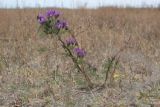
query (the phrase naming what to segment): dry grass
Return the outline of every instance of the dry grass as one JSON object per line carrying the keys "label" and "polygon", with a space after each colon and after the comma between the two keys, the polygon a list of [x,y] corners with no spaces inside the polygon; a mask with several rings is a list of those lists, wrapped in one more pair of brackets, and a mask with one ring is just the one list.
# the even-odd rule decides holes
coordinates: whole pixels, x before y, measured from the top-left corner
{"label": "dry grass", "polygon": [[37,32],[38,25],[36,19],[36,15],[40,12],[47,10],[45,9],[36,9],[14,10],[0,10],[0,89],[0,107],[50,107],[51,105],[55,107],[131,107],[149,107],[153,105],[157,106],[160,105],[160,42],[160,10],[156,9],[126,9],[104,8],[94,10],[88,10],[84,9],[74,10],[68,10],[60,9],[63,13],[65,19],[69,21],[70,27],[74,30],[76,38],[80,41],[81,46],[87,50],[87,60],[91,63],[96,66],[98,70],[97,73],[100,77],[92,80],[95,82],[103,82],[104,76],[102,72],[102,63],[108,58],[116,53],[124,44],[126,40],[130,39],[127,49],[121,54],[119,67],[116,70],[114,85],[106,88],[99,92],[94,92],[90,91],[86,93],[76,89],[79,85],[84,84],[80,75],[76,73],[73,69],[72,63],[69,59],[62,55],[64,51],[59,48],[60,47],[56,40],[45,37],[41,38]]}

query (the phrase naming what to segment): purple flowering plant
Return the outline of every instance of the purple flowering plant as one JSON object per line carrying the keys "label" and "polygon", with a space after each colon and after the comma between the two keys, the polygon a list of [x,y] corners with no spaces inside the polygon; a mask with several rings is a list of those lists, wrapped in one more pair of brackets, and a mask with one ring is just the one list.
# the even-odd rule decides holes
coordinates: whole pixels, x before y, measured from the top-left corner
{"label": "purple flowering plant", "polygon": [[[68,21],[62,20],[60,18],[60,12],[59,12],[55,10],[48,10],[44,15],[40,14],[37,17],[38,23],[39,21],[41,31],[45,33],[47,35],[51,35],[52,37],[56,37],[57,39],[61,44],[61,45],[65,52],[67,56],[71,58],[76,68],[79,72],[81,72],[85,79],[88,85],[88,87],[93,88],[93,83],[92,83],[90,78],[84,69],[84,59],[86,55],[86,51],[83,49],[79,47],[78,42],[71,32],[70,28],[69,30],[69,26],[67,22]],[[64,40],[62,39],[62,35],[67,32],[68,32],[69,35],[73,35],[69,37],[65,37],[68,39]]]}
{"label": "purple flowering plant", "polygon": [[[44,15],[40,14],[37,17],[38,23],[39,21],[41,31],[45,33],[47,35],[49,35],[53,37],[56,37],[59,42],[60,42],[62,47],[64,50],[66,55],[71,58],[76,68],[79,72],[81,72],[84,77],[89,88],[92,89],[94,86],[90,78],[91,76],[91,74],[97,77],[96,70],[97,70],[96,67],[95,67],[88,63],[84,60],[87,53],[84,48],[80,48],[78,42],[72,33],[72,32],[70,29],[67,21],[60,19],[60,15],[61,15],[59,11],[53,10],[48,10]],[[108,60],[107,63],[106,61],[103,68],[106,73],[104,84],[102,84],[102,86],[100,88],[105,86],[109,73],[113,65],[117,65],[115,64],[114,64],[116,60],[115,59],[119,53],[117,55],[113,56],[112,60]],[[67,32],[67,33],[72,36],[66,37],[68,39],[64,40],[62,39],[62,35]],[[88,71],[92,71],[91,73],[87,73],[85,69],[84,70],[85,66],[88,66]],[[113,75],[114,71],[112,74]]]}
{"label": "purple flowering plant", "polygon": [[[39,14],[37,17],[37,21],[38,21],[40,25],[39,29],[44,33],[47,35],[49,35],[56,38],[59,42],[64,50],[66,55],[71,58],[78,72],[82,73],[89,88],[92,89],[94,88],[94,84],[92,82],[90,78],[92,76],[91,73],[98,78],[99,75],[96,74],[97,69],[96,68],[96,67],[85,61],[85,57],[87,53],[84,48],[80,48],[78,42],[74,36],[71,29],[70,29],[67,21],[63,20],[60,18],[61,14],[59,11],[53,10],[49,10],[44,14]],[[103,67],[105,74],[105,80],[103,84],[101,86],[100,84],[100,89],[105,87],[105,85],[107,82],[109,75],[109,73],[111,73],[111,75],[110,77],[112,82],[115,69],[118,63],[119,55],[125,48],[128,48],[125,45],[121,50],[112,57],[105,61]],[[68,39],[62,39],[62,35],[63,35],[66,33],[70,35],[64,37]],[[87,70],[90,71],[94,71],[90,73],[86,72],[86,66],[88,67]],[[111,70],[113,67],[113,72],[110,72]]]}
{"label": "purple flowering plant", "polygon": [[59,19],[59,17],[61,13],[59,11],[53,10],[49,10],[44,14],[39,14],[37,17],[37,19],[40,25],[41,25],[40,28],[45,34],[50,35],[51,35],[62,32],[62,30],[66,30],[68,25],[65,21]]}

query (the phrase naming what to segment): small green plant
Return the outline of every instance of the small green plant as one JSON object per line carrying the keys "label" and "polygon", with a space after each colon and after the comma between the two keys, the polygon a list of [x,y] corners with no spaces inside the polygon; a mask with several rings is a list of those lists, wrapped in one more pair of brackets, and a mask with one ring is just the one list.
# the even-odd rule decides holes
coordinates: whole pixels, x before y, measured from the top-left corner
{"label": "small green plant", "polygon": [[[103,66],[105,74],[106,74],[105,77],[104,85],[105,85],[108,79],[110,72],[111,74],[111,69],[115,66],[117,65],[118,61],[116,61],[115,57],[111,57],[113,58],[107,58],[109,59],[105,61]],[[112,73],[112,75],[113,75],[113,74]]]}

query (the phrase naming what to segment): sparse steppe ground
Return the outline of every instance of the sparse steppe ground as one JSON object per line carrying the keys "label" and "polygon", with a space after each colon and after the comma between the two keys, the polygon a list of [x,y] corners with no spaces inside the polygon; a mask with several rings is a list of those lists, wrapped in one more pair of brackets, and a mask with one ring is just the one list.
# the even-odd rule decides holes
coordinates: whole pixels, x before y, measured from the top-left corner
{"label": "sparse steppe ground", "polygon": [[127,9],[105,8],[101,8],[96,10],[82,9],[75,10],[61,9],[57,9],[63,12],[63,18],[69,22],[69,26],[74,30],[75,36],[80,42],[81,47],[85,48],[87,52],[86,60],[87,60],[97,68],[97,73],[99,77],[92,80],[96,83],[102,83],[104,79],[104,73],[102,73],[102,65],[105,60],[118,52],[119,50],[130,37],[128,48],[122,53],[119,61],[119,65],[116,71],[114,84],[100,91],[95,91],[84,92],[76,88],[84,84],[80,74],[73,69],[73,65],[69,58],[63,57],[63,51],[56,40],[46,37],[41,37],[39,33],[37,33],[38,25],[36,19],[37,13],[46,11],[48,9],[34,9],[12,10],[0,10],[0,107],[50,107],[51,105],[55,105],[55,107],[154,107],[160,107],[160,10],[156,9]]}

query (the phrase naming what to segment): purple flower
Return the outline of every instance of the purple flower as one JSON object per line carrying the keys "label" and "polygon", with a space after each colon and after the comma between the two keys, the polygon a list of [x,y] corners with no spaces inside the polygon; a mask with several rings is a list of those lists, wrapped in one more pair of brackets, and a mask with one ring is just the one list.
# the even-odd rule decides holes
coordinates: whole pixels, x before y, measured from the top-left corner
{"label": "purple flower", "polygon": [[66,41],[67,46],[76,45],[78,44],[75,38],[71,37],[72,38],[68,38]]}
{"label": "purple flower", "polygon": [[85,50],[79,48],[75,48],[74,51],[74,52],[77,56],[78,57],[84,57],[86,54]]}
{"label": "purple flower", "polygon": [[57,20],[56,24],[55,25],[56,28],[59,29],[67,29],[68,27],[68,25],[66,21],[61,20]]}
{"label": "purple flower", "polygon": [[53,17],[58,18],[60,14],[60,12],[55,10],[48,10],[46,14],[48,18]]}
{"label": "purple flower", "polygon": [[46,17],[40,14],[37,16],[37,19],[40,24],[44,24],[47,20]]}

